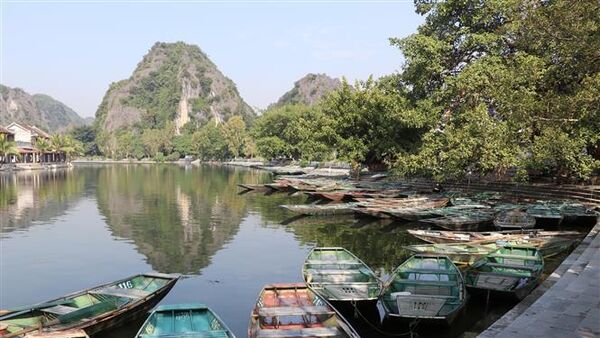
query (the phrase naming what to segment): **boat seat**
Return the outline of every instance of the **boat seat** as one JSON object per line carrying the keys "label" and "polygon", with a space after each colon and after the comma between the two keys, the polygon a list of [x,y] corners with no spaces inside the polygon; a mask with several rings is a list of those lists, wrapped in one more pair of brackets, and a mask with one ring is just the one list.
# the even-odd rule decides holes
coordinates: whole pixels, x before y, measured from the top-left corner
{"label": "boat seat", "polygon": [[352,264],[353,265],[362,265],[361,263],[356,261],[350,260],[308,260],[307,259],[306,264],[312,264],[316,265],[323,264],[331,264],[348,265]]}
{"label": "boat seat", "polygon": [[407,270],[402,270],[401,273],[413,273],[432,274],[442,274],[455,275],[459,273],[455,270],[445,269],[405,269]]}
{"label": "boat seat", "polygon": [[90,291],[91,294],[106,295],[136,299],[143,298],[151,294],[151,292],[135,289],[129,289],[113,287],[107,287],[99,290]]}
{"label": "boat seat", "polygon": [[70,313],[74,311],[78,310],[78,308],[69,306],[60,305],[56,305],[54,306],[42,309],[42,312],[45,312],[58,315],[62,315]]}
{"label": "boat seat", "polygon": [[310,274],[321,275],[334,274],[332,275],[341,274],[339,275],[346,274],[362,274],[361,271],[354,269],[309,269],[308,272]]}
{"label": "boat seat", "polygon": [[256,338],[292,338],[299,337],[297,338],[306,337],[337,337],[341,334],[337,327],[324,327],[322,328],[309,328],[286,330],[281,329],[277,330],[260,330],[256,336]]}
{"label": "boat seat", "polygon": [[458,282],[456,281],[436,281],[414,280],[410,280],[403,279],[399,280],[394,280],[394,283],[416,285],[438,286],[457,286]]}
{"label": "boat seat", "polygon": [[540,260],[539,257],[531,256],[510,255],[504,254],[493,254],[489,256],[491,257],[508,258],[512,258],[526,260],[531,260],[535,261]]}
{"label": "boat seat", "polygon": [[536,268],[534,267],[519,265],[506,264],[496,263],[486,263],[487,266],[494,267],[504,268],[517,269],[532,271],[536,270]]}
{"label": "boat seat", "polygon": [[304,306],[302,307],[264,307],[260,308],[258,312],[260,316],[268,317],[279,316],[293,316],[312,315],[335,314],[335,312],[329,308],[325,306]]}

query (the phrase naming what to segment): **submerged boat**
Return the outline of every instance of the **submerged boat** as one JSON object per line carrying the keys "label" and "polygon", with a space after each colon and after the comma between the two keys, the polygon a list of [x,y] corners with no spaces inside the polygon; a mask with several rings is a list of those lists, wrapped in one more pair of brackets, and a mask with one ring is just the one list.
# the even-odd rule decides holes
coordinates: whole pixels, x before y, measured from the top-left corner
{"label": "submerged boat", "polygon": [[507,295],[511,295],[518,299],[522,299],[530,293],[539,282],[544,265],[543,259],[538,249],[528,246],[506,246],[489,254],[482,259],[474,263],[471,268],[466,271],[465,276],[465,281],[468,288],[479,290],[488,290]]}
{"label": "submerged boat", "polygon": [[409,319],[417,318],[421,320],[428,320],[441,321],[449,324],[453,321],[464,306],[466,301],[465,283],[459,270],[448,257],[439,255],[414,255],[397,268],[385,285],[382,295],[382,303],[387,316]]}
{"label": "submerged boat", "polygon": [[308,255],[303,266],[303,276],[306,283],[310,287],[319,295],[329,301],[350,301],[354,302],[367,301],[376,301],[381,289],[381,283],[372,270],[363,262],[346,249],[338,247],[324,247],[322,248],[313,248]]}
{"label": "submerged boat", "polygon": [[514,210],[510,210],[501,212],[496,217],[494,221],[494,226],[499,230],[532,229],[535,225],[536,221],[534,217],[523,211],[518,209]]}
{"label": "submerged boat", "polygon": [[481,211],[469,213],[467,210],[464,214],[456,215],[449,215],[444,217],[440,217],[427,219],[422,219],[421,222],[431,224],[449,230],[477,230],[481,227],[491,224],[495,218],[495,214],[492,212],[481,212]]}
{"label": "submerged boat", "polygon": [[563,216],[560,211],[560,208],[549,205],[541,204],[537,204],[529,207],[526,211],[529,215],[535,218],[535,222],[536,227],[551,226],[559,226],[563,220]]}
{"label": "submerged boat", "polygon": [[281,205],[280,207],[302,215],[339,215],[350,214],[355,213],[353,209],[356,205],[356,203],[338,203],[340,204],[322,205],[311,204],[305,205]]}
{"label": "submerged boat", "polygon": [[248,338],[255,338],[330,337],[347,338],[361,338],[348,322],[325,300],[314,292],[304,284],[271,284],[263,288],[252,312],[248,330]]}
{"label": "submerged boat", "polygon": [[216,314],[204,304],[178,304],[176,305],[162,305],[153,310],[137,334],[135,338],[167,338],[180,337],[199,338],[203,337],[218,338],[235,338],[234,334]]}
{"label": "submerged boat", "polygon": [[67,295],[47,302],[12,310],[0,317],[0,326],[5,326],[9,337],[31,337],[42,338],[74,335],[78,332],[91,336],[104,330],[122,325],[126,321],[142,317],[164,297],[175,284],[180,276],[152,273],[148,273],[134,276]]}

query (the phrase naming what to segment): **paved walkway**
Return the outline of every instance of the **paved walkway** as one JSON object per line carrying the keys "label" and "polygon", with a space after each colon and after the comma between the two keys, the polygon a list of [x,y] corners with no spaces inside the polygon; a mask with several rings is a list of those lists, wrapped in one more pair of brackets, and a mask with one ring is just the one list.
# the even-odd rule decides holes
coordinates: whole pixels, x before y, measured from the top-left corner
{"label": "paved walkway", "polygon": [[539,287],[521,302],[477,337],[483,338],[542,337],[583,337],[588,338],[600,336],[600,220],[578,247],[563,262]]}

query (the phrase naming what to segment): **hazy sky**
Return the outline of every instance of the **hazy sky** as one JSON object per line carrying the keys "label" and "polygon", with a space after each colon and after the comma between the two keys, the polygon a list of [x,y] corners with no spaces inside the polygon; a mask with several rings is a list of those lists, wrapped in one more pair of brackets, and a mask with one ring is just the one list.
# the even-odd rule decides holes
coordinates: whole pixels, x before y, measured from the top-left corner
{"label": "hazy sky", "polygon": [[172,42],[181,41],[198,45],[224,73],[236,83],[242,96],[250,105],[263,108],[276,100],[306,73],[325,73],[334,77],[346,76],[350,80],[367,78],[371,74],[378,76],[398,71],[402,64],[402,56],[398,49],[389,45],[388,38],[406,36],[414,32],[423,19],[415,13],[412,1],[319,2],[315,0],[298,0],[286,3],[229,1],[221,2],[202,1],[148,2],[89,2],[64,0],[60,2],[1,0],[1,83],[13,87],[20,87],[32,94],[45,93],[67,104],[84,117],[93,116],[109,84],[128,77],[142,57],[156,41]]}

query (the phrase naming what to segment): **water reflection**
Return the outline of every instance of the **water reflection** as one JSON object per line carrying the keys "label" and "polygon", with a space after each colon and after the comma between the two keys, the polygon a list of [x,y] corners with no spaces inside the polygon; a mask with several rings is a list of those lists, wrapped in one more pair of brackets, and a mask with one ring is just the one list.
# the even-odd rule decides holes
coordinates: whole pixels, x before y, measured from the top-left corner
{"label": "water reflection", "polygon": [[49,171],[19,172],[14,174],[0,173],[0,221],[0,232],[2,236],[13,231],[26,229],[35,223],[51,222],[57,217],[62,215],[80,199],[84,191],[85,179],[84,175],[74,175],[71,169],[61,169],[63,170]]}
{"label": "water reflection", "polygon": [[97,200],[99,209],[114,236],[132,241],[140,253],[144,255],[154,270],[165,273],[174,273],[195,274],[210,263],[210,258],[238,232],[240,223],[246,213],[246,199],[239,197],[234,185],[261,175],[254,171],[230,169],[216,170],[201,167],[197,170],[187,170],[172,166],[148,165],[150,166],[113,166],[105,169],[98,175]]}

